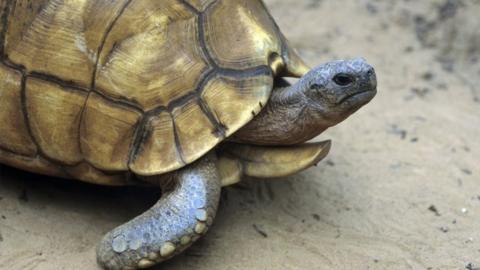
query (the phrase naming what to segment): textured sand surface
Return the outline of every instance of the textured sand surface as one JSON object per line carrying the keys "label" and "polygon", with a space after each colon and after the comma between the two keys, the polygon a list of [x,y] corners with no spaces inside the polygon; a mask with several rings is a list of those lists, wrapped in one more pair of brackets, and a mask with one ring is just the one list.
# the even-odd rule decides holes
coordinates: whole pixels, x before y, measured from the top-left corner
{"label": "textured sand surface", "polygon": [[[220,208],[215,224],[207,235],[184,254],[156,269],[452,269],[477,269],[480,265],[480,80],[480,1],[449,1],[299,0],[268,0],[266,2],[284,33],[312,65],[338,58],[363,56],[376,67],[379,80],[379,92],[374,101],[345,122],[321,135],[319,139],[333,139],[331,154],[319,166],[293,177],[271,181],[250,179],[237,186],[224,189]],[[95,262],[95,245],[104,233],[148,208],[158,195],[155,191],[125,188],[115,189],[49,179],[0,166],[0,269],[16,270],[33,269],[98,269]]]}

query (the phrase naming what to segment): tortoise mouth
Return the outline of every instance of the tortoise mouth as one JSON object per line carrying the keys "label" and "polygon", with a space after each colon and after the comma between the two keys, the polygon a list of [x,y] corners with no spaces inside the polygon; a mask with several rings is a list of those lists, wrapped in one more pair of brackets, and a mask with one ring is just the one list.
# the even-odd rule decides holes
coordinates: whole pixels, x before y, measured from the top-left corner
{"label": "tortoise mouth", "polygon": [[354,101],[354,103],[366,103],[370,101],[376,94],[376,90],[375,88],[373,89],[369,89],[356,92],[348,94],[341,98],[337,103],[339,105],[343,104],[348,101]]}

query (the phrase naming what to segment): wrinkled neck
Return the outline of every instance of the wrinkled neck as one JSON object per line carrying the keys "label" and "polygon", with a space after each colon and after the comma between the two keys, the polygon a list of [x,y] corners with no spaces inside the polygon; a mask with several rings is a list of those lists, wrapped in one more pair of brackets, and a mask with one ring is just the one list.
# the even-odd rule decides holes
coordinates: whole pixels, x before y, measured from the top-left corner
{"label": "wrinkled neck", "polygon": [[317,117],[318,113],[313,113],[311,108],[309,99],[304,95],[306,90],[303,83],[300,79],[295,85],[290,85],[283,83],[279,83],[273,91],[269,101],[261,112],[249,123],[232,136],[232,140],[238,142],[261,145],[289,145],[302,143],[311,139],[325,130],[328,126],[323,126]]}

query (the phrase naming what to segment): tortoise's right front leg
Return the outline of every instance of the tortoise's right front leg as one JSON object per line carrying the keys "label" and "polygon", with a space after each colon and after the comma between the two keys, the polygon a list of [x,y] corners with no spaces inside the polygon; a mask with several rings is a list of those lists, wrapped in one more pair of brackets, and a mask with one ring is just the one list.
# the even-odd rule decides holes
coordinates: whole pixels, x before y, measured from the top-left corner
{"label": "tortoise's right front leg", "polygon": [[213,155],[207,155],[200,160],[176,172],[174,179],[175,185],[170,193],[165,195],[150,209],[141,215],[109,232],[103,239],[97,249],[97,262],[107,269],[116,270],[128,270],[142,268],[146,268],[170,258],[187,248],[205,232],[215,216],[220,196],[220,182]]}

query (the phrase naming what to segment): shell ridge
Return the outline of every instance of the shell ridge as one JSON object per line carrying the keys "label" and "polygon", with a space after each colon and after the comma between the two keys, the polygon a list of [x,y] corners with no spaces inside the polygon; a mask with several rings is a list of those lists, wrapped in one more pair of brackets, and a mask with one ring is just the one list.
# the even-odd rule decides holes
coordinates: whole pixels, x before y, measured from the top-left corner
{"label": "shell ridge", "polygon": [[118,20],[123,14],[127,8],[133,0],[128,0],[120,10],[113,20],[111,22],[105,32],[103,36],[97,51],[95,63],[92,74],[91,85],[91,89],[92,91],[95,87],[95,80],[98,67],[101,53],[104,47],[106,41],[110,33]]}
{"label": "shell ridge", "polygon": [[134,137],[131,148],[129,152],[128,163],[129,165],[134,162],[135,159],[137,155],[141,150],[142,143],[148,135],[147,133],[148,131],[146,127],[146,126],[149,121],[150,116],[148,114],[144,114],[137,125],[135,130]]}
{"label": "shell ridge", "polygon": [[198,15],[198,14],[202,13],[193,6],[185,0],[180,0],[178,1],[182,4],[188,9],[192,12]]}
{"label": "shell ridge", "polygon": [[27,76],[24,71],[22,71],[21,86],[21,108],[25,123],[28,135],[33,143],[37,148],[37,152],[36,156],[38,156],[44,159],[62,172],[66,175],[69,176],[68,172],[63,168],[68,165],[63,163],[59,160],[53,159],[44,152],[33,134],[31,127],[31,123],[28,115],[28,111],[26,101],[27,97],[26,92],[26,84]]}
{"label": "shell ridge", "polygon": [[0,40],[0,58],[3,60],[5,56],[5,45],[6,39],[5,39],[7,31],[8,25],[8,20],[10,15],[11,9],[13,5],[17,1],[6,1],[5,7],[4,8],[1,12],[0,25],[1,23]]}
{"label": "shell ridge", "polygon": [[175,145],[177,156],[177,157],[182,164],[187,164],[186,159],[185,161],[185,156],[183,152],[178,133],[177,123],[176,125],[175,120],[171,112],[169,112],[170,116],[172,120],[173,126],[173,132]]}
{"label": "shell ridge", "polygon": [[[92,73],[90,89],[88,94],[86,98],[80,113],[80,118],[78,122],[78,132],[81,132],[82,126],[84,120],[84,116],[89,98],[90,98],[90,93],[95,90],[95,80],[100,58],[100,54],[105,44],[107,38],[113,27],[117,21],[132,1],[133,0],[128,0],[125,4],[120,10],[118,14],[112,21],[106,30],[103,36],[97,51],[95,62]],[[84,161],[90,165],[90,166],[95,167],[91,164],[85,159],[84,152],[82,146],[81,139],[80,135],[77,143],[78,143],[81,155],[84,157]],[[95,92],[101,92],[100,90]]]}

